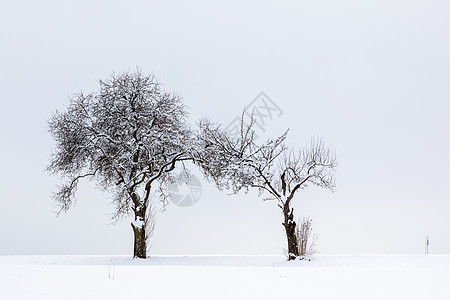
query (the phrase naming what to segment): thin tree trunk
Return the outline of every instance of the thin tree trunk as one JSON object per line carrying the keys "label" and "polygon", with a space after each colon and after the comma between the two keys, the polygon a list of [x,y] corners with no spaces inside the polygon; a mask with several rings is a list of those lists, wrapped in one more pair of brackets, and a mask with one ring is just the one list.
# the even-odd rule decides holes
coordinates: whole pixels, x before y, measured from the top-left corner
{"label": "thin tree trunk", "polygon": [[299,256],[298,242],[296,234],[296,223],[294,220],[293,211],[293,207],[291,210],[289,207],[289,202],[288,202],[284,205],[283,209],[284,219],[284,223],[282,223],[285,229],[287,239],[288,247],[288,260],[293,260],[297,257]]}

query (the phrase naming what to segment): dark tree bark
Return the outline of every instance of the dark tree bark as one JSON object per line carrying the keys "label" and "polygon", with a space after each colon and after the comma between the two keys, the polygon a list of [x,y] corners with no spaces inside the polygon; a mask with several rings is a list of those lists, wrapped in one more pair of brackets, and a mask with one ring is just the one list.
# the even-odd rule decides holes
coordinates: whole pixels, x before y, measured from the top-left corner
{"label": "dark tree bark", "polygon": [[134,236],[134,247],[133,258],[141,258],[145,259],[147,256],[147,249],[146,228],[145,223],[146,217],[147,205],[145,199],[142,203],[140,199],[136,193],[132,193],[132,198],[134,205],[133,209],[134,213],[134,220],[131,224],[133,230]]}
{"label": "dark tree bark", "polygon": [[130,223],[133,229],[134,235],[134,248],[133,257],[136,258],[140,258],[144,259],[147,258],[147,242],[145,237],[146,235],[145,226],[135,226],[134,223]]}
{"label": "dark tree bark", "polygon": [[283,209],[284,221],[282,224],[284,226],[287,239],[288,249],[288,260],[293,260],[300,255],[299,252],[298,242],[297,238],[296,229],[296,223],[294,220],[293,208],[289,209],[289,202],[288,202],[284,205]]}

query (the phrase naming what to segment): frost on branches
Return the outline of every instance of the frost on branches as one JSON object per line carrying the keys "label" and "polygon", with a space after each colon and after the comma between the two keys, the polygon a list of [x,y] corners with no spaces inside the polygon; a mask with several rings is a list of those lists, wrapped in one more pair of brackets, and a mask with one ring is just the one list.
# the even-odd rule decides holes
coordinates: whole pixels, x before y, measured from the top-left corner
{"label": "frost on branches", "polygon": [[242,117],[240,134],[237,138],[233,138],[218,125],[205,120],[199,123],[200,129],[198,136],[202,150],[202,168],[208,178],[215,182],[218,188],[230,190],[236,193],[242,190],[246,192],[251,188],[257,188],[265,200],[276,200],[284,216],[283,225],[287,237],[289,261],[300,256],[296,222],[294,220],[294,211],[291,204],[297,192],[311,184],[333,191],[335,186],[335,173],[337,162],[334,152],[327,148],[321,140],[312,139],[309,145],[297,151],[289,150],[284,143],[287,133],[258,145],[255,141],[254,123],[253,119],[247,126]]}
{"label": "frost on branches", "polygon": [[153,75],[147,76],[138,71],[134,73],[113,74],[107,80],[99,82],[99,88],[97,92],[86,94],[81,92],[72,97],[68,106],[64,111],[56,111],[49,122],[49,130],[56,142],[56,149],[51,158],[48,170],[53,173],[58,173],[65,179],[65,183],[60,186],[54,196],[62,211],[69,209],[73,203],[78,182],[82,179],[90,177],[96,181],[100,188],[111,193],[116,207],[114,218],[118,218],[133,214],[134,220],[131,225],[134,233],[134,257],[146,258],[147,240],[147,225],[154,224],[153,220],[149,221],[150,195],[155,183],[163,184],[171,180],[170,172],[175,168],[177,163],[187,161],[195,161],[196,154],[193,148],[192,133],[186,121],[186,109],[178,95],[164,91]]}

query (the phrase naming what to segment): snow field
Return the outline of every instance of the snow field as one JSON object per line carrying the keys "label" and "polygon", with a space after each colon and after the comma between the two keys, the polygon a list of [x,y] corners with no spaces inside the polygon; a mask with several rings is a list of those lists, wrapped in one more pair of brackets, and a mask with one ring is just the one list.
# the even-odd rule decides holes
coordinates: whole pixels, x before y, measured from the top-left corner
{"label": "snow field", "polygon": [[319,256],[313,261],[286,262],[282,256],[157,256],[147,260],[136,260],[123,256],[0,256],[0,299],[186,299],[281,299],[289,297],[289,299],[450,299],[450,256],[431,256],[399,255],[395,256]]}

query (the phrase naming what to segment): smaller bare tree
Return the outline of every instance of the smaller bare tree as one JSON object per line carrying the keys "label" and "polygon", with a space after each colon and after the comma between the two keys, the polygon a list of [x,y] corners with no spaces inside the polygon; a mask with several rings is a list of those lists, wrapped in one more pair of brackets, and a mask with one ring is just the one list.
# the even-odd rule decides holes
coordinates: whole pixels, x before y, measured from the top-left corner
{"label": "smaller bare tree", "polygon": [[309,259],[316,253],[317,253],[316,249],[316,245],[317,237],[313,232],[312,226],[313,220],[309,217],[304,217],[298,221],[296,231],[296,235],[298,242],[298,250],[300,259]]}
{"label": "smaller bare tree", "polygon": [[145,218],[144,227],[145,225],[145,237],[146,251],[149,252],[152,245],[149,240],[153,237],[155,231],[156,221],[156,216],[157,210],[154,202],[150,202],[147,211]]}
{"label": "smaller bare tree", "polygon": [[294,210],[291,203],[298,191],[306,188],[310,184],[333,191],[335,186],[335,172],[337,165],[337,159],[334,151],[329,148],[319,139],[312,139],[309,145],[296,151],[289,151],[284,144],[287,132],[279,137],[260,144],[256,143],[253,128],[255,121],[245,124],[242,117],[240,135],[236,138],[231,137],[217,125],[206,120],[200,123],[200,130],[198,137],[202,151],[202,168],[208,178],[212,179],[219,189],[227,189],[237,193],[242,190],[246,192],[251,188],[257,188],[265,200],[274,200],[278,202],[278,206],[283,212],[283,225],[287,239],[288,260],[292,260],[300,256],[298,240],[296,232],[297,225],[294,219]]}

